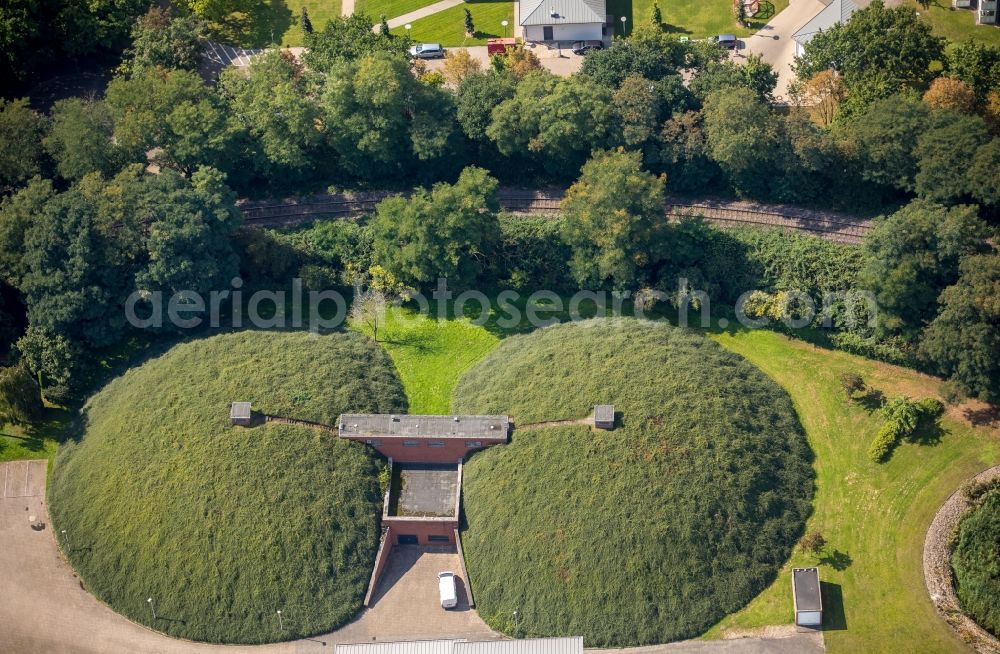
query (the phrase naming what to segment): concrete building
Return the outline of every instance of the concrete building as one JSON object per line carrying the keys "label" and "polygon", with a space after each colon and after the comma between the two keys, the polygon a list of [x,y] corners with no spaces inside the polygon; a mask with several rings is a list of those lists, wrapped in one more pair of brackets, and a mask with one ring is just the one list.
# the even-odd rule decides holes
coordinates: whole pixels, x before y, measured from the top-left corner
{"label": "concrete building", "polygon": [[402,415],[383,414],[342,414],[338,423],[339,437],[362,442],[372,446],[384,456],[397,462],[414,463],[456,463],[473,451],[493,445],[507,443],[511,424],[507,416]]}
{"label": "concrete building", "polygon": [[522,0],[518,5],[520,14],[515,18],[522,29],[525,41],[536,42],[595,40],[602,40],[606,18],[606,0]]}
{"label": "concrete building", "polygon": [[233,425],[244,426],[250,426],[252,419],[252,411],[250,402],[232,402],[231,407],[230,417]]}
{"label": "concrete building", "polygon": [[594,409],[594,426],[599,429],[612,430],[615,426],[615,412],[614,405],[603,404],[605,405],[596,405]]}
{"label": "concrete building", "polygon": [[839,23],[846,23],[859,8],[852,0],[831,0],[829,4],[800,29],[792,35],[795,45],[795,56],[801,56],[804,52],[805,45],[820,31],[828,30]]}
{"label": "concrete building", "polygon": [[817,568],[794,568],[792,578],[793,600],[794,606],[795,624],[801,626],[821,628],[823,617],[821,590]]}
{"label": "concrete building", "polygon": [[336,645],[336,654],[583,654],[583,637],[554,637],[505,640],[475,641],[471,642],[463,640],[432,640],[352,644]]}

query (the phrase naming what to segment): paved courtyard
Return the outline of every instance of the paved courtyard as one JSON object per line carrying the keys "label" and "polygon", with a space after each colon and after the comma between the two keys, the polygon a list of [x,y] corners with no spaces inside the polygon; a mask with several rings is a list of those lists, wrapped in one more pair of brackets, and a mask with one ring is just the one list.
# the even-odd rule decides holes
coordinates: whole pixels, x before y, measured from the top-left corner
{"label": "paved courtyard", "polygon": [[458,471],[456,465],[396,464],[395,468],[401,484],[401,491],[398,498],[395,515],[415,517],[453,517],[456,512],[458,493]]}

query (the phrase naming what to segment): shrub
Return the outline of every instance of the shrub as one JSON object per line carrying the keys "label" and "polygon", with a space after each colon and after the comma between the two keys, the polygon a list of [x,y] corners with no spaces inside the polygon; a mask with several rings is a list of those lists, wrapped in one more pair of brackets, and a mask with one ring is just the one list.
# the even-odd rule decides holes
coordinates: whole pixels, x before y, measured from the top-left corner
{"label": "shrub", "polygon": [[957,543],[952,556],[952,565],[955,575],[956,592],[962,609],[984,628],[996,635],[1000,635],[1000,604],[997,600],[1000,595],[1000,550],[997,546],[997,536],[1000,532],[1000,489],[993,489],[984,496],[977,507],[964,516],[959,526]]}
{"label": "shrub", "polygon": [[942,414],[944,408],[941,402],[934,398],[926,398],[917,402],[912,402],[907,396],[899,396],[890,399],[878,410],[886,420],[869,447],[869,456],[871,460],[877,463],[884,461],[900,439],[908,437],[914,432],[921,421],[927,419],[935,419]]}
{"label": "shrub", "polygon": [[827,542],[824,536],[819,531],[814,531],[808,533],[802,540],[800,544],[806,550],[814,554],[819,554],[826,546]]}
{"label": "shrub", "polygon": [[879,430],[875,438],[869,446],[868,454],[870,459],[876,463],[881,463],[886,459],[889,453],[897,443],[900,437],[898,425],[891,422],[885,422]]}
{"label": "shrub", "polygon": [[854,393],[863,391],[866,387],[865,383],[861,375],[855,372],[844,372],[839,377],[840,383],[849,399]]}
{"label": "shrub", "polygon": [[0,367],[0,422],[25,423],[31,422],[41,414],[42,407],[37,380],[22,360],[13,366],[5,367]]}

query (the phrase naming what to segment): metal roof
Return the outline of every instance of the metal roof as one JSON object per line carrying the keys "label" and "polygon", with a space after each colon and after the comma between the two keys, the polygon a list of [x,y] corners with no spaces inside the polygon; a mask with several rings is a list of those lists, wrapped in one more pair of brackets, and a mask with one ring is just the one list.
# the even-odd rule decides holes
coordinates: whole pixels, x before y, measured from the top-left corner
{"label": "metal roof", "polygon": [[822,604],[818,568],[793,568],[793,586],[794,602],[796,611],[822,611]]}
{"label": "metal roof", "polygon": [[523,0],[520,5],[520,24],[524,26],[599,23],[603,24],[606,19],[606,5],[605,0]]}
{"label": "metal roof", "polygon": [[336,645],[336,654],[453,654],[454,640],[424,640],[422,641],[384,642],[376,643],[342,644]]}
{"label": "metal roof", "polygon": [[394,414],[341,414],[339,421],[340,437],[370,437],[453,438],[476,439],[507,439],[510,419],[506,416],[490,415],[486,416],[462,415],[416,415]]}
{"label": "metal roof", "polygon": [[555,637],[546,638],[467,642],[456,642],[453,654],[583,654],[583,637]]}
{"label": "metal roof", "polygon": [[460,640],[436,640],[368,643],[341,645],[336,645],[336,654],[583,654],[583,637],[559,637],[552,638],[519,639],[469,642]]}
{"label": "metal roof", "polygon": [[816,33],[822,30],[827,30],[839,23],[846,23],[859,8],[852,0],[833,0],[829,4],[801,28],[791,36],[794,40],[801,45],[808,43]]}
{"label": "metal roof", "polygon": [[231,419],[247,419],[251,418],[251,402],[233,402],[231,405],[231,413],[230,415]]}

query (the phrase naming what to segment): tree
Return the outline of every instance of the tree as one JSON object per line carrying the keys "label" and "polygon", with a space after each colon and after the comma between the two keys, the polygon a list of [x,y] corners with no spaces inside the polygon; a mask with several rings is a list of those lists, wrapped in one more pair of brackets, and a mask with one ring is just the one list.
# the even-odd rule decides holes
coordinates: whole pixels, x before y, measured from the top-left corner
{"label": "tree", "polygon": [[453,86],[459,86],[464,79],[470,75],[481,72],[481,63],[471,55],[467,49],[459,49],[457,50],[448,50],[445,56],[444,67],[444,76],[447,82]]}
{"label": "tree", "polygon": [[800,543],[803,548],[814,555],[820,554],[827,545],[827,541],[821,532],[813,531],[806,534]]}
{"label": "tree", "polygon": [[106,176],[113,175],[122,163],[122,158],[113,141],[114,122],[109,108],[104,101],[70,98],[57,101],[52,109],[52,123],[48,134],[43,141],[44,148],[56,163],[56,170],[63,179],[75,182],[91,172],[98,172]]}
{"label": "tree", "polygon": [[994,403],[1000,400],[1000,258],[994,253],[966,257],[960,264],[960,275],[955,284],[944,289],[939,298],[941,310],[921,336],[920,349],[922,356],[944,374],[966,394]]}
{"label": "tree", "polygon": [[964,170],[974,158],[979,148],[991,141],[985,122],[977,116],[968,116],[947,112],[935,116],[935,125],[919,136],[914,151],[918,163],[914,187],[919,196],[943,203],[962,201],[973,195],[972,177],[955,173]]}
{"label": "tree", "polygon": [[303,57],[306,64],[310,69],[323,73],[327,72],[340,63],[352,61],[380,53],[386,53],[403,58],[407,56],[409,45],[408,39],[395,36],[388,32],[376,32],[372,30],[372,21],[363,14],[356,13],[349,16],[338,16],[328,20],[321,31],[307,36],[306,41],[307,50]]}
{"label": "tree", "polygon": [[839,377],[840,383],[848,398],[851,398],[857,392],[865,391],[866,385],[861,375],[855,372],[844,372]]}
{"label": "tree", "polygon": [[217,94],[207,86],[196,72],[185,70],[168,70],[155,68],[144,70],[129,78],[117,77],[108,85],[106,101],[114,122],[114,140],[131,161],[145,162],[149,152],[153,151],[152,160],[160,166],[173,168],[188,175],[199,165],[217,165],[226,169],[232,163],[230,149],[237,127],[233,118],[225,111]]}
{"label": "tree", "polygon": [[897,334],[914,341],[922,328],[937,315],[939,295],[943,289],[955,283],[959,275],[959,261],[963,257],[982,252],[990,229],[978,218],[975,206],[944,207],[922,200],[915,200],[895,213],[878,219],[865,241],[865,265],[860,274],[862,282],[875,296],[878,303],[880,320],[879,329],[882,333]]}
{"label": "tree", "polygon": [[514,97],[500,104],[492,113],[492,122],[486,131],[501,153],[508,156],[530,152],[549,174],[561,176],[571,175],[582,165],[593,149],[616,144],[618,137],[611,92],[584,75],[558,79],[546,71],[529,74],[519,85]]}
{"label": "tree", "polygon": [[779,152],[778,129],[769,109],[752,90],[742,88],[726,91],[717,91],[706,99],[703,114],[709,154],[729,178],[734,188],[739,194],[760,196],[767,193],[768,170],[776,164]]}
{"label": "tree", "polygon": [[980,147],[971,163],[967,168],[968,180],[968,190],[975,199],[984,205],[1000,207],[1000,177],[997,173],[1000,168],[1000,138],[993,138],[990,142]]}
{"label": "tree", "polygon": [[254,165],[260,175],[272,179],[294,181],[310,175],[322,152],[324,137],[316,87],[317,83],[291,55],[285,56],[278,52],[268,52],[253,59],[246,72],[231,67],[223,72],[219,81],[220,92],[228,106],[228,114],[238,117],[241,127],[253,138]]}
{"label": "tree", "polygon": [[1000,47],[983,43],[973,39],[956,43],[950,43],[946,51],[945,64],[945,74],[963,82],[973,90],[977,103],[982,104],[986,102],[989,92],[1000,87]]}
{"label": "tree", "polygon": [[0,97],[0,191],[10,190],[22,184],[42,171],[44,153],[41,144],[47,126],[45,119],[29,107],[27,98],[7,101]]}
{"label": "tree", "polygon": [[650,14],[650,20],[653,25],[662,28],[663,22],[662,13],[657,1],[654,1]]}
{"label": "tree", "polygon": [[447,278],[452,285],[470,285],[485,267],[485,254],[499,238],[499,225],[496,214],[500,207],[496,197],[497,181],[480,168],[470,167],[463,170],[456,184],[438,183],[429,191],[420,188],[408,199],[398,196],[388,198],[377,205],[373,226],[375,260],[397,279],[405,284],[419,287],[435,283],[438,278]]}
{"label": "tree", "polygon": [[154,6],[143,16],[139,18],[132,30],[132,47],[125,52],[121,71],[127,74],[135,74],[153,68],[196,70],[200,64],[207,34],[206,26],[201,19],[194,15],[174,16],[169,10]]}
{"label": "tree", "polygon": [[935,109],[950,110],[966,114],[974,113],[976,106],[976,99],[973,89],[959,79],[948,77],[938,77],[931,84],[929,88],[923,95],[923,102]]}
{"label": "tree", "polygon": [[990,91],[987,96],[987,100],[983,110],[983,115],[994,134],[1000,134],[1000,91]]}
{"label": "tree", "polygon": [[51,181],[35,177],[29,184],[13,195],[5,198],[0,205],[0,279],[13,287],[19,287],[27,268],[24,258],[26,251],[26,234],[51,198],[56,194]]}
{"label": "tree", "polygon": [[89,356],[78,343],[72,342],[63,335],[45,332],[36,326],[29,326],[25,333],[15,344],[15,349],[33,376],[46,399],[61,404],[80,388],[81,362]]}
{"label": "tree", "polygon": [[391,36],[391,32],[388,23],[387,18],[384,13],[380,17],[380,34],[385,34]]}
{"label": "tree", "polygon": [[475,35],[475,27],[473,19],[471,12],[468,8],[464,8],[464,22],[465,32],[467,36],[471,37]]}
{"label": "tree", "polygon": [[7,423],[29,423],[36,419],[42,412],[43,408],[37,382],[28,369],[22,362],[8,367],[0,367],[0,424]]}
{"label": "tree", "polygon": [[874,0],[869,6],[854,13],[849,21],[838,23],[829,29],[818,32],[806,45],[803,55],[795,59],[795,70],[800,79],[807,79],[824,70],[833,69],[841,74],[848,89],[853,93],[857,86],[881,77],[885,82],[883,87],[889,95],[905,88],[924,89],[933,75],[930,70],[931,62],[943,59],[944,39],[933,35],[929,23],[917,16],[911,7],[886,8],[881,0]]}
{"label": "tree", "polygon": [[517,79],[522,79],[532,72],[543,70],[540,60],[531,50],[523,47],[507,47],[503,55],[498,58],[494,56],[493,61],[497,61],[501,62],[501,68],[509,72]]}
{"label": "tree", "polygon": [[628,38],[616,40],[615,47],[591,52],[585,57],[580,71],[604,87],[617,88],[629,75],[638,75],[651,80],[657,81],[668,75],[674,75],[686,64],[689,47],[663,32],[661,28],[653,25],[637,25]]}
{"label": "tree", "polygon": [[847,92],[841,77],[835,70],[824,70],[809,78],[800,88],[799,93],[802,104],[808,106],[818,119],[821,125],[828,126],[833,123],[838,109],[847,96]]}
{"label": "tree", "polygon": [[850,120],[835,124],[835,132],[844,149],[852,160],[851,168],[858,170],[862,179],[888,188],[906,191],[914,191],[914,179],[917,172],[917,159],[914,154],[918,138],[927,130],[930,124],[930,109],[913,96],[894,96],[872,103],[864,111]]}
{"label": "tree", "polygon": [[363,179],[389,178],[407,175],[416,170],[429,177],[434,177],[454,167],[456,142],[455,111],[451,95],[441,88],[422,83],[413,76],[405,60],[384,53],[337,65],[327,77],[321,100],[326,124],[337,127],[326,132],[329,143],[339,155],[343,166],[352,173]]}
{"label": "tree", "polygon": [[303,6],[300,18],[300,26],[304,36],[313,34],[314,28],[308,13],[307,7]]}
{"label": "tree", "polygon": [[394,302],[407,299],[413,291],[397,280],[394,275],[378,265],[374,265],[364,273],[352,275],[352,280],[355,286],[355,294],[351,308],[351,316],[353,320],[366,326],[371,330],[373,341],[378,342],[378,329],[384,319],[388,306]]}
{"label": "tree", "polygon": [[517,78],[505,70],[500,72],[472,73],[461,80],[456,91],[457,118],[465,134],[474,141],[482,142],[487,140],[487,129],[490,123],[493,109],[505,101],[514,97],[517,85]]}
{"label": "tree", "polygon": [[662,120],[661,98],[654,83],[638,75],[634,75],[627,78],[613,94],[613,102],[620,121],[624,144],[628,147],[642,150],[653,139]]}
{"label": "tree", "polygon": [[730,60],[719,62],[710,62],[692,81],[690,87],[693,94],[702,100],[716,91],[739,88],[745,88],[753,91],[762,102],[768,103],[772,101],[772,94],[776,86],[778,77],[771,65],[765,62],[757,55],[751,53],[743,65]]}
{"label": "tree", "polygon": [[700,192],[711,188],[721,175],[720,169],[710,156],[701,113],[693,111],[675,114],[663,124],[660,134],[660,163],[671,183],[671,187],[677,191]]}
{"label": "tree", "polygon": [[583,167],[580,177],[568,190],[562,204],[563,216],[563,238],[573,251],[570,268],[576,281],[583,287],[590,284],[609,284],[622,290],[646,282],[653,268],[661,259],[660,247],[664,241],[669,227],[664,217],[664,180],[643,171],[639,152],[602,151],[596,153]]}

